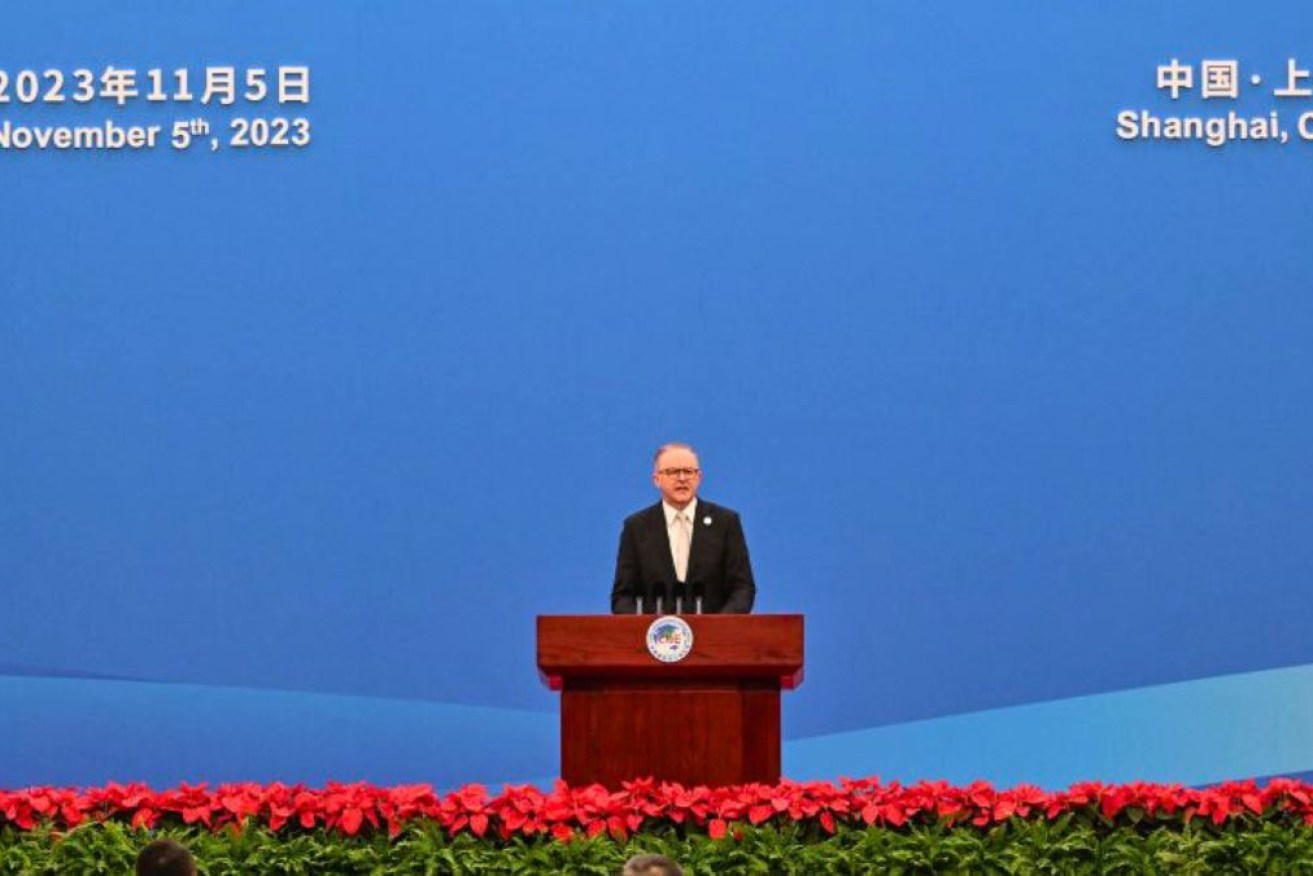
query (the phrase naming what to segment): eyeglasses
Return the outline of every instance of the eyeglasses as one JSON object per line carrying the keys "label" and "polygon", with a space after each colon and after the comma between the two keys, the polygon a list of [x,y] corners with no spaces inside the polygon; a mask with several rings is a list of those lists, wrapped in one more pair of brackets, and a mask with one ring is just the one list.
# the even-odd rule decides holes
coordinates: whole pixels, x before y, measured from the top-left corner
{"label": "eyeglasses", "polygon": [[658,471],[658,474],[672,479],[685,478],[693,478],[700,474],[700,469],[696,468],[666,468]]}

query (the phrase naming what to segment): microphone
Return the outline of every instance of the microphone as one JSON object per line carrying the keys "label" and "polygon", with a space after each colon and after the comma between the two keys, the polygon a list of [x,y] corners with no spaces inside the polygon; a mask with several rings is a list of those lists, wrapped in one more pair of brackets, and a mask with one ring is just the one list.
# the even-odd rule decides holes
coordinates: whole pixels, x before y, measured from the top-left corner
{"label": "microphone", "polygon": [[688,586],[694,602],[694,614],[703,614],[704,583],[699,579],[694,579]]}

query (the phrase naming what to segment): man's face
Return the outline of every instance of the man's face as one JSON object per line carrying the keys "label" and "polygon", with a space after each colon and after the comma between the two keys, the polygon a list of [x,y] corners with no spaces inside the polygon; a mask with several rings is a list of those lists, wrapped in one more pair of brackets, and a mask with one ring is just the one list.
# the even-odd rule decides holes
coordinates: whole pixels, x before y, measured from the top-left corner
{"label": "man's face", "polygon": [[680,448],[674,448],[663,452],[657,460],[653,477],[654,483],[661,493],[663,500],[675,508],[682,509],[696,496],[701,477],[698,459],[693,452]]}

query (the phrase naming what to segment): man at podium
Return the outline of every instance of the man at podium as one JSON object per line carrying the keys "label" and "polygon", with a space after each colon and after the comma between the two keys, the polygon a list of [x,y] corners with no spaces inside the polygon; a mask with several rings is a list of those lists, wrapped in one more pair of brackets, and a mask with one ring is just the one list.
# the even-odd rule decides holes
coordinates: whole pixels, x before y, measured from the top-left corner
{"label": "man at podium", "polygon": [[738,513],[697,497],[702,476],[696,451],[685,443],[670,443],[660,447],[654,457],[653,482],[662,496],[659,502],[626,518],[622,529],[611,598],[613,614],[662,611],[673,614],[680,606],[685,613],[749,613],[755,598],[755,586],[745,537]]}

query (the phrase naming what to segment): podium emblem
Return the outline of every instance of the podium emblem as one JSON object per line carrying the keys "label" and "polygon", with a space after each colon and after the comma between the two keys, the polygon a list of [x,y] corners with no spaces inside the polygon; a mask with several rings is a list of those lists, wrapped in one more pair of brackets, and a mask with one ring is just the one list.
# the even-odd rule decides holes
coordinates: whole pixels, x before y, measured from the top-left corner
{"label": "podium emblem", "polygon": [[668,615],[659,617],[652,622],[647,630],[646,641],[649,652],[655,659],[665,663],[681,662],[690,652],[693,645],[693,632],[688,623],[678,616]]}

